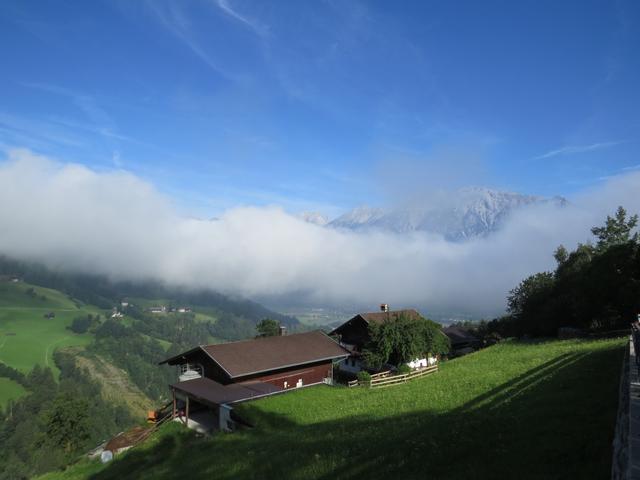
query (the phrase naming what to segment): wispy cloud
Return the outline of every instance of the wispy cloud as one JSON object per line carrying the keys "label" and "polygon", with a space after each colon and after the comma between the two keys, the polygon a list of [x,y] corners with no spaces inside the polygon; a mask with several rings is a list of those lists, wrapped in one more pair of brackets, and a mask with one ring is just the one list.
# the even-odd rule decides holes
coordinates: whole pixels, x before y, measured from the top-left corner
{"label": "wispy cloud", "polygon": [[73,132],[59,126],[55,125],[50,122],[42,121],[33,118],[29,118],[0,111],[0,138],[4,138],[10,143],[25,143],[39,148],[48,145],[59,145],[67,147],[81,147],[85,146],[85,141]]}
{"label": "wispy cloud", "polygon": [[619,145],[624,142],[618,141],[610,141],[608,142],[600,142],[587,145],[581,145],[567,146],[557,149],[549,151],[541,155],[535,157],[532,159],[537,160],[544,159],[564,155],[570,155],[588,152],[613,147]]}
{"label": "wispy cloud", "polygon": [[73,102],[93,123],[103,125],[112,125],[113,121],[109,114],[102,108],[98,105],[93,96],[70,89],[55,85],[38,83],[25,82],[21,84],[26,87],[39,90],[61,96],[70,98]]}
{"label": "wispy cloud", "polygon": [[147,2],[146,5],[161,25],[181,41],[186,46],[199,58],[214,71],[227,80],[236,81],[240,80],[239,76],[222,67],[212,56],[208,54],[195,37],[191,21],[187,13],[181,7],[179,3],[162,4],[159,2]]}
{"label": "wispy cloud", "polygon": [[56,85],[39,83],[31,83],[28,82],[20,84],[25,87],[68,98],[84,115],[89,120],[73,125],[60,121],[53,120],[53,122],[65,126],[92,132],[100,135],[108,139],[129,140],[117,133],[116,123],[113,118],[99,103],[92,95]]}
{"label": "wispy cloud", "polygon": [[228,0],[216,0],[216,5],[226,14],[243,24],[255,33],[261,36],[266,36],[269,32],[268,27],[254,19],[250,18],[245,15],[240,14],[237,10],[233,9]]}

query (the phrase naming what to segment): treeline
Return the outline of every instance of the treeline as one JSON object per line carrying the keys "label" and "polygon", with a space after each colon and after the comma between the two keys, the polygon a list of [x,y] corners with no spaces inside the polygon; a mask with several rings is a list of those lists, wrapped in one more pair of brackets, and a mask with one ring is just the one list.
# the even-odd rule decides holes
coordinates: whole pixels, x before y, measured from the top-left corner
{"label": "treeline", "polygon": [[0,366],[0,374],[16,380],[28,389],[29,394],[15,401],[11,401],[4,411],[0,413],[0,480],[12,480],[27,479],[51,470],[61,468],[77,459],[77,457],[134,422],[125,407],[111,405],[100,397],[100,387],[85,373],[76,367],[73,359],[68,354],[57,352],[54,359],[61,372],[59,382],[56,382],[50,369],[37,366],[27,375],[15,371],[10,367]]}
{"label": "treeline", "polygon": [[482,325],[484,332],[497,333],[503,336],[555,336],[560,328],[567,327],[593,332],[601,332],[627,328],[640,312],[640,243],[637,231],[638,215],[628,217],[624,207],[619,207],[613,217],[608,215],[604,225],[590,229],[597,242],[578,245],[575,250],[569,251],[561,244],[554,253],[557,264],[555,271],[537,273],[526,278],[510,292],[507,301],[508,315]]}
{"label": "treeline", "polygon": [[216,311],[217,318],[215,322],[203,321],[196,321],[193,313],[162,315],[149,314],[136,306],[130,306],[125,309],[126,314],[136,319],[135,328],[142,333],[185,346],[206,343],[209,336],[225,341],[239,340],[254,337],[256,330],[256,326],[262,319],[255,321],[223,311]]}

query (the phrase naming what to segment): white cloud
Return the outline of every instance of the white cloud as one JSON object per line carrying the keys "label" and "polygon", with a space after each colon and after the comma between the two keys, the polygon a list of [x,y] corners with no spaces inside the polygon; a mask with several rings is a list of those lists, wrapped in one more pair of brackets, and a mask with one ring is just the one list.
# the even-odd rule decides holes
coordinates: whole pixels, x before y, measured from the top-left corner
{"label": "white cloud", "polygon": [[570,247],[589,238],[589,227],[598,224],[621,203],[631,212],[640,211],[640,172],[624,174],[572,199],[573,205],[562,210],[546,205],[524,210],[512,217],[501,231],[489,237],[462,243],[450,243],[437,236],[339,232],[305,222],[277,207],[243,207],[229,210],[216,221],[193,220],[179,215],[168,198],[160,194],[152,185],[125,171],[97,172],[76,164],[62,164],[24,150],[11,150],[0,166],[0,253],[41,261],[55,268],[105,273],[114,278],[142,279],[155,278],[177,285],[208,288],[251,296],[302,294],[330,304],[376,304],[384,300],[394,306],[409,305],[429,307],[433,310],[484,313],[501,311],[507,291],[528,274],[553,267],[552,252],[560,242]]}
{"label": "white cloud", "polygon": [[225,13],[243,24],[257,34],[263,36],[268,33],[268,29],[263,25],[254,19],[252,19],[245,15],[240,14],[236,9],[232,8],[228,0],[216,0],[216,5]]}
{"label": "white cloud", "polygon": [[543,159],[561,155],[569,155],[581,153],[607,148],[613,147],[619,145],[624,142],[614,141],[610,141],[608,142],[602,142],[586,145],[566,146],[558,149],[552,150],[541,155],[534,157],[534,161],[535,160]]}
{"label": "white cloud", "polygon": [[189,16],[182,8],[179,3],[174,2],[166,5],[159,2],[147,2],[146,5],[163,27],[169,31],[185,45],[201,60],[217,73],[228,80],[239,81],[239,76],[222,67],[220,63],[211,55],[206,50],[197,39]]}

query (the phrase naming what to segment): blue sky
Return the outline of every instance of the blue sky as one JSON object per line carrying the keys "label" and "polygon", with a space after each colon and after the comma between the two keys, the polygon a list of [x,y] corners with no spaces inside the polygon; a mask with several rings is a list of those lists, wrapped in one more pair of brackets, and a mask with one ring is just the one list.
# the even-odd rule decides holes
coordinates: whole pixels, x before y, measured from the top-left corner
{"label": "blue sky", "polygon": [[308,1],[249,2],[244,0],[160,1],[6,1],[0,3],[0,148],[25,147],[66,162],[79,162],[98,170],[125,169],[149,181],[176,200],[180,208],[195,215],[213,216],[232,206],[278,204],[292,212],[316,209],[332,216],[360,204],[383,204],[393,193],[384,183],[422,188],[450,188],[473,184],[541,195],[571,195],[605,179],[640,167],[640,3],[635,1],[464,2]]}

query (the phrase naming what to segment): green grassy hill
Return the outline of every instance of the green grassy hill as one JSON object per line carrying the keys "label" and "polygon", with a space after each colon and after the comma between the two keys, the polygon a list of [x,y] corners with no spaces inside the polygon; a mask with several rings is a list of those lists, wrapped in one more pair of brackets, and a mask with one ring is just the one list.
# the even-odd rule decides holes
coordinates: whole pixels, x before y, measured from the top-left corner
{"label": "green grassy hill", "polygon": [[85,460],[63,472],[48,474],[46,480],[147,478],[152,479],[236,479],[423,478],[442,479],[475,478],[564,479],[569,478],[598,479],[610,476],[611,447],[617,406],[619,375],[626,343],[625,339],[592,341],[554,341],[531,343],[507,342],[443,364],[439,373],[403,385],[379,390],[337,388],[317,386],[245,404],[237,410],[257,426],[253,429],[202,439],[175,423],[166,427],[150,441],[106,466]]}
{"label": "green grassy hill", "polygon": [[[0,286],[0,361],[25,373],[37,364],[50,367],[58,372],[52,359],[54,350],[60,347],[86,345],[91,341],[91,335],[78,335],[67,329],[76,316],[99,312],[96,308],[73,301],[61,292],[24,283],[2,282]],[[55,312],[54,318],[45,318],[45,314]]]}

